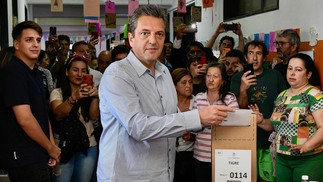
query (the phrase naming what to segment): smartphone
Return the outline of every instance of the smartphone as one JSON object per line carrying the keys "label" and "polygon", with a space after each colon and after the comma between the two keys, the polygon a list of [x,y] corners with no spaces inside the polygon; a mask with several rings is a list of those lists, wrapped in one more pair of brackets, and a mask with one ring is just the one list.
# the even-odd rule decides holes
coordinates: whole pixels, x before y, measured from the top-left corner
{"label": "smartphone", "polygon": [[226,54],[232,49],[230,48],[223,48],[222,55],[225,56],[226,56]]}
{"label": "smartphone", "polygon": [[49,34],[52,35],[57,35],[56,28],[57,27],[50,27]]}
{"label": "smartphone", "polygon": [[238,24],[224,24],[224,29],[227,31],[233,31],[238,29]]}
{"label": "smartphone", "polygon": [[207,64],[206,56],[202,56],[200,60],[199,59],[198,64],[203,65],[203,64]]}
{"label": "smartphone", "polygon": [[97,39],[98,39],[98,31],[92,31],[91,36],[92,36],[94,40]]}
{"label": "smartphone", "polygon": [[186,25],[186,29],[185,32],[190,33],[196,33],[197,32],[197,28],[196,25],[188,25],[187,27]]}
{"label": "smartphone", "polygon": [[243,69],[244,67],[244,72],[246,72],[250,70],[251,72],[246,76],[250,75],[253,75],[254,73],[254,71],[253,64],[244,64]]}
{"label": "smartphone", "polygon": [[83,77],[82,84],[87,84],[88,85],[87,88],[89,90],[93,88],[94,84],[93,79],[93,75],[91,74],[87,74],[83,75]]}

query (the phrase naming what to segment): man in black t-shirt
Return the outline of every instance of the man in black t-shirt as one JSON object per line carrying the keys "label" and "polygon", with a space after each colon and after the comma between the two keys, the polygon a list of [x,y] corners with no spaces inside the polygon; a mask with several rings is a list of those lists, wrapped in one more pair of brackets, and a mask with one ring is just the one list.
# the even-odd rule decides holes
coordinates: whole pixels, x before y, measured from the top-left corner
{"label": "man in black t-shirt", "polygon": [[0,141],[1,145],[0,156],[0,168],[7,170],[11,181],[50,181],[50,174],[47,166],[54,166],[59,162],[60,149],[55,145],[50,124],[48,118],[46,97],[41,75],[35,64],[40,52],[40,46],[42,31],[39,25],[31,21],[25,21],[17,25],[13,30],[12,35],[14,42],[15,54],[11,61],[0,70],[0,81],[1,85],[0,94]]}

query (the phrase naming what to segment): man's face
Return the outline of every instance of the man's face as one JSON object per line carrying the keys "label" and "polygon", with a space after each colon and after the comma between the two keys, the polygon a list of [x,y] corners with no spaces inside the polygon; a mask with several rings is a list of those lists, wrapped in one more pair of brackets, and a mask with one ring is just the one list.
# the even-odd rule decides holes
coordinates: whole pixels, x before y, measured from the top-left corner
{"label": "man's face", "polygon": [[230,48],[231,49],[233,44],[232,43],[230,40],[223,40],[223,41],[219,48],[221,54],[223,50],[225,48]]}
{"label": "man's face", "polygon": [[39,33],[36,31],[32,29],[26,29],[22,31],[20,39],[14,40],[14,45],[16,52],[17,57],[25,61],[33,61],[37,59],[39,55],[41,47],[40,46],[41,41],[41,37]]}
{"label": "man's face", "polygon": [[62,40],[59,42],[60,46],[60,53],[64,55],[67,55],[69,50],[69,42],[65,41],[67,40]]}
{"label": "man's face", "polygon": [[225,66],[226,68],[226,72],[229,77],[233,76],[234,73],[239,71],[243,71],[242,70],[238,70],[243,67],[239,58],[237,57],[226,57]]}
{"label": "man's face", "polygon": [[111,56],[107,53],[108,54],[101,54],[98,59],[98,69],[102,74],[105,70],[112,62]]}
{"label": "man's face", "polygon": [[256,72],[260,72],[264,69],[262,67],[264,59],[262,48],[261,46],[259,47],[257,47],[253,45],[249,45],[248,48],[247,57],[247,61],[249,64],[253,64],[253,67],[256,74]]}
{"label": "man's face", "polygon": [[165,56],[167,57],[171,56],[172,44],[170,43],[165,43],[164,48],[165,46]]}
{"label": "man's face", "polygon": [[134,34],[130,33],[129,34],[129,42],[132,48],[133,53],[134,53],[139,60],[146,66],[150,65],[155,62],[161,53],[163,49],[163,45],[165,37],[165,26],[164,22],[161,18],[157,18],[149,16],[141,16],[137,21],[137,28],[135,29]]}
{"label": "man's face", "polygon": [[198,57],[200,58],[206,54],[198,47],[196,46],[191,46],[188,53],[188,58],[191,57]]}
{"label": "man's face", "polygon": [[276,41],[276,45],[277,53],[278,57],[283,60],[286,60],[295,53],[297,45],[291,45],[289,41],[289,37],[277,37],[275,43]]}
{"label": "man's face", "polygon": [[84,56],[90,60],[91,60],[91,53],[89,48],[88,45],[82,44],[78,45],[75,49],[75,53],[79,55],[83,55]]}

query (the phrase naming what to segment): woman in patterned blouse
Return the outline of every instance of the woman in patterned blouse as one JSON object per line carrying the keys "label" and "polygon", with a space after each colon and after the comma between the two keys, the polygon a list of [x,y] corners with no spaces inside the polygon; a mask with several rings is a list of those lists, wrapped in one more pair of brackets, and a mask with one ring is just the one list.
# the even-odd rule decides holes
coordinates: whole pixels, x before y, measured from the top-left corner
{"label": "woman in patterned blouse", "polygon": [[300,53],[292,56],[289,60],[287,71],[287,80],[291,87],[279,94],[279,95],[275,101],[274,111],[270,119],[264,119],[262,115],[259,111],[257,105],[251,105],[250,108],[257,113],[257,118],[258,126],[269,131],[275,130],[276,134],[275,140],[277,156],[276,159],[276,176],[277,181],[301,181],[301,175],[308,175],[310,180],[319,181],[323,181],[323,173],[321,172],[323,168],[323,95],[321,90],[309,84],[309,80],[314,69],[314,63],[310,56]]}

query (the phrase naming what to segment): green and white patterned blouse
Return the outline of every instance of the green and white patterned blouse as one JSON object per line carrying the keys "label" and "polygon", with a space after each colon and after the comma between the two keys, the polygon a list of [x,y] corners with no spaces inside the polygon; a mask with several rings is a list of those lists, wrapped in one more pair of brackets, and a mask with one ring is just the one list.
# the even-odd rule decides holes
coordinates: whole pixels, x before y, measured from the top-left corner
{"label": "green and white patterned blouse", "polygon": [[[310,87],[304,92],[298,95],[292,96],[287,96],[287,90],[280,93],[275,101],[275,107],[271,119],[274,128],[276,132],[276,152],[282,154],[295,156],[299,155],[299,152],[294,150],[292,152],[290,149],[290,144],[295,144],[300,145],[305,143],[308,139],[312,137],[317,130],[317,126],[312,113],[317,110],[323,108],[323,95],[322,91],[315,87]],[[309,155],[323,151],[323,144],[318,148],[301,155]]]}

